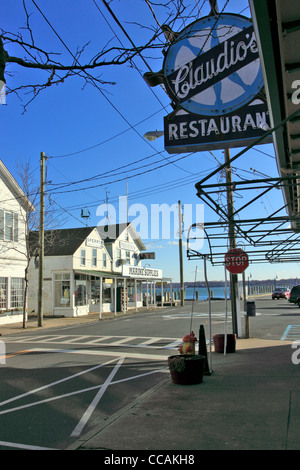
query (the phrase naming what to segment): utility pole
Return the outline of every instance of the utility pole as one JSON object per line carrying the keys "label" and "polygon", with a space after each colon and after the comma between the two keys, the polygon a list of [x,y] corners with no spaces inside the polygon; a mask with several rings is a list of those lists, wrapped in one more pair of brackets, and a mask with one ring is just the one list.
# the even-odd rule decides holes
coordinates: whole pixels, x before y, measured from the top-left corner
{"label": "utility pole", "polygon": [[[229,239],[230,249],[236,248],[236,244],[234,222],[233,194],[232,191],[232,174],[230,161],[230,154],[228,149],[224,150],[225,159],[225,163],[227,163],[226,170],[227,195],[227,202],[228,224],[228,233]],[[233,334],[238,334],[237,321],[237,301],[236,303],[238,292],[238,278],[237,274],[230,274],[230,296],[231,300],[232,320],[232,324]]]}
{"label": "utility pole", "polygon": [[43,326],[43,279],[44,257],[44,216],[45,206],[44,202],[45,188],[45,153],[41,151],[40,160],[40,213],[39,236],[39,265],[38,300],[38,326],[41,327]]}
{"label": "utility pole", "polygon": [[181,201],[178,201],[179,222],[179,250],[180,270],[180,292],[181,306],[185,305],[184,304],[184,290],[183,271],[183,261],[182,242],[182,216],[181,205]]}

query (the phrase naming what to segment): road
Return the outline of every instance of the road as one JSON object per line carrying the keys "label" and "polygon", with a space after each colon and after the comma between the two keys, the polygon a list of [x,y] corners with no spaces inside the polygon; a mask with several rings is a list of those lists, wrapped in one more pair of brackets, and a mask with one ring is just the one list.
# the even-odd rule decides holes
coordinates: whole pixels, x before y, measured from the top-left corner
{"label": "road", "polygon": [[[5,364],[1,364],[0,417],[0,449],[65,449],[81,436],[89,432],[126,406],[133,404],[139,397],[168,376],[167,357],[176,353],[183,336],[189,332],[191,325],[197,337],[200,325],[204,325],[207,339],[209,335],[208,302],[186,302],[185,307],[165,308],[112,319],[67,327],[38,329],[10,336],[3,337],[6,350]],[[284,300],[272,300],[268,297],[255,299],[257,315],[250,319],[250,335],[254,337],[279,340],[300,339],[300,309]],[[211,334],[224,332],[225,312],[224,301],[214,300],[211,304]],[[231,333],[231,316],[229,310],[227,331]],[[244,317],[242,313],[241,326],[244,334]]]}

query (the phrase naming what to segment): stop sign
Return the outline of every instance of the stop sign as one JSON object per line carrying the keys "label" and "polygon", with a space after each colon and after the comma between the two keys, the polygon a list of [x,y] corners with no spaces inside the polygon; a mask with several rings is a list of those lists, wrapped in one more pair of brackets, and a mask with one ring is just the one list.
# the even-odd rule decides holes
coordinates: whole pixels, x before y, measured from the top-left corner
{"label": "stop sign", "polygon": [[248,266],[249,265],[248,256],[242,249],[231,249],[226,253],[225,258],[225,265],[227,270],[232,274],[238,274],[243,273],[243,272]]}

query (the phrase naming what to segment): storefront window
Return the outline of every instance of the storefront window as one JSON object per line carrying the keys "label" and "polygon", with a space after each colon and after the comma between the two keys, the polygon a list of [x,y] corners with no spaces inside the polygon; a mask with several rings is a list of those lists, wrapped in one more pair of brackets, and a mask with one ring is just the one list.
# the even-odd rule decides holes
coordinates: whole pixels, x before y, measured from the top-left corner
{"label": "storefront window", "polygon": [[75,275],[75,306],[80,306],[87,305],[88,301],[87,300],[87,277],[84,275]]}
{"label": "storefront window", "polygon": [[55,274],[55,307],[70,307],[70,274]]}
{"label": "storefront window", "polygon": [[11,278],[11,308],[19,308],[23,307],[23,278]]}
{"label": "storefront window", "polygon": [[142,283],[141,281],[137,281],[136,286],[137,284],[137,290],[136,294],[137,298],[137,301],[141,301],[142,299]]}
{"label": "storefront window", "polygon": [[134,282],[132,281],[127,281],[127,290],[128,302],[134,302],[135,298],[134,293],[135,291],[134,286]]}
{"label": "storefront window", "polygon": [[7,278],[1,277],[0,278],[0,308],[2,309],[6,309],[7,305],[6,303],[7,295]]}
{"label": "storefront window", "polygon": [[103,292],[102,290],[103,303],[111,303],[112,301],[112,284],[110,283],[103,282]]}
{"label": "storefront window", "polygon": [[100,278],[99,278],[92,276],[91,277],[91,298],[92,304],[95,304],[100,302]]}

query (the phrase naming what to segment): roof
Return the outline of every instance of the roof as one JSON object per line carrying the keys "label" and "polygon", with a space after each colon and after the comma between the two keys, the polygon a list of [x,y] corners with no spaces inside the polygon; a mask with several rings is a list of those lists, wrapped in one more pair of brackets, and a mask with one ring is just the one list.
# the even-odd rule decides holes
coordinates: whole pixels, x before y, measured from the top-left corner
{"label": "roof", "polygon": [[[84,227],[80,228],[64,229],[50,230],[46,230],[44,237],[44,252],[45,256],[54,256],[73,255],[80,246],[94,229],[94,227]],[[29,238],[30,248],[33,254],[38,245],[39,239],[39,231],[35,231],[30,233]]]}
{"label": "roof", "polygon": [[[128,227],[140,250],[146,250],[145,246],[134,228],[131,224],[124,223],[98,227],[85,227],[66,229],[46,230],[44,237],[44,252],[45,256],[58,256],[73,255],[94,229],[96,228],[105,245],[106,244],[115,242],[124,231]],[[30,232],[29,241],[32,254],[34,254],[39,241],[39,234],[38,230],[33,232]]]}
{"label": "roof", "polygon": [[35,208],[29,199],[23,191],[15,179],[11,174],[1,159],[0,161],[0,177],[2,178],[6,185],[25,210],[29,210],[31,212],[35,211]]}

